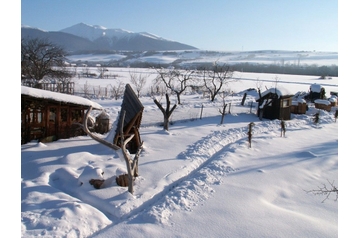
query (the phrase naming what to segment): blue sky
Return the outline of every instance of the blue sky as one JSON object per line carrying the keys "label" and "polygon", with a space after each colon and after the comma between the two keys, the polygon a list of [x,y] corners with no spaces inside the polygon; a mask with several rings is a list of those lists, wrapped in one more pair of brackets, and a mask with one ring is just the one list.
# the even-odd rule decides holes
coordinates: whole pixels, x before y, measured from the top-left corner
{"label": "blue sky", "polygon": [[296,0],[292,1],[284,0],[225,0],[221,1],[215,0],[156,0],[148,1],[107,0],[103,1],[93,0],[64,0],[60,1],[38,0],[21,0],[21,24],[27,25],[49,31],[58,31],[81,22],[91,25],[99,25],[109,28],[119,28],[135,32],[145,31],[168,39],[191,45],[200,49],[209,50],[302,50],[331,51],[338,52],[338,0]]}

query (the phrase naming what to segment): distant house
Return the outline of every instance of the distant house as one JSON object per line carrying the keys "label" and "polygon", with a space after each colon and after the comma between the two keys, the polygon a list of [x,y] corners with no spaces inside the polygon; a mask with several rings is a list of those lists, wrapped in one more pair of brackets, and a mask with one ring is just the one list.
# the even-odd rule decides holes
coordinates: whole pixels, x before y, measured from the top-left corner
{"label": "distant house", "polygon": [[285,89],[275,87],[277,88],[271,88],[263,92],[259,92],[259,98],[256,99],[256,102],[258,102],[258,106],[257,115],[261,118],[271,119],[290,120],[291,118],[291,107],[293,94],[292,94]]}
{"label": "distant house", "polygon": [[325,88],[323,87],[319,84],[313,83],[310,87],[309,93],[306,98],[306,100],[313,102],[317,99],[325,99]]}
{"label": "distant house", "polygon": [[91,106],[95,109],[102,110],[101,105],[84,98],[76,96],[39,89],[23,86],[21,86],[21,144],[27,143],[33,140],[44,142],[48,142],[60,139],[63,139],[86,134],[77,123],[83,123],[85,112]]}

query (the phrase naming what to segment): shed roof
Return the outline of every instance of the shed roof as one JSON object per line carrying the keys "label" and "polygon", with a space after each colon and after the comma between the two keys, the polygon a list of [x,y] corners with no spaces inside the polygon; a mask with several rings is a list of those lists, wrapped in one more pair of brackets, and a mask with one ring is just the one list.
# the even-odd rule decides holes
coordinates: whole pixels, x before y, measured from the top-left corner
{"label": "shed roof", "polygon": [[313,102],[319,104],[329,105],[332,103],[328,100],[321,99],[317,99]]}
{"label": "shed roof", "polygon": [[78,105],[91,106],[94,108],[92,109],[96,109],[100,110],[103,109],[102,106],[97,103],[85,98],[73,95],[66,94],[39,89],[25,86],[21,86],[21,95],[25,95],[41,99],[47,99],[56,101],[61,102],[70,103]]}
{"label": "shed roof", "polygon": [[321,91],[322,86],[319,84],[314,83],[314,85],[313,83],[310,87],[310,89],[312,92],[316,92],[320,93]]}
{"label": "shed roof", "polygon": [[[270,93],[276,94],[279,96],[277,97],[288,96],[293,96],[293,94],[287,89],[283,87],[278,87],[274,88],[271,88],[261,93],[261,97],[263,97]],[[260,98],[255,98],[258,99]]]}
{"label": "shed roof", "polygon": [[[121,107],[120,118],[122,118],[122,114],[126,111],[126,116],[124,119],[124,126],[128,125],[128,123],[134,119],[138,114],[138,113],[142,113],[144,107],[133,90],[129,84],[126,84],[125,90]],[[121,128],[121,122],[120,120],[119,125]]]}

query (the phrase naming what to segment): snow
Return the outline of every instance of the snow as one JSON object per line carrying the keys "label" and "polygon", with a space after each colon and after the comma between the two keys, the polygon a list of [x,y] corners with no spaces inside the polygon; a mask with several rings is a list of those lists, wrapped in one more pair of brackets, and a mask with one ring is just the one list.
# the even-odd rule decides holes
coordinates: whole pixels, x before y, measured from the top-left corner
{"label": "snow", "polygon": [[21,86],[21,94],[26,95],[37,98],[44,98],[53,100],[61,102],[72,103],[76,104],[81,105],[91,106],[96,109],[102,109],[101,105],[97,103],[82,97],[54,92],[29,87],[25,86]]}
{"label": "snow", "polygon": [[317,84],[315,83],[311,85],[311,90],[312,92],[316,92],[320,93],[321,92],[321,88],[322,88],[320,84]]}
{"label": "snow", "polygon": [[[294,94],[289,90],[288,89],[283,87],[278,86],[276,87],[270,88],[265,91],[261,93],[262,98],[263,97],[268,94],[270,93],[277,94],[278,98],[279,97],[285,96],[292,95]],[[258,97],[255,99],[259,99],[259,95]]]}
{"label": "snow", "polygon": [[[314,103],[307,103],[309,109],[305,115],[292,115],[292,119],[286,122],[286,136],[280,137],[280,120],[260,120],[255,114],[257,109],[256,92],[250,90],[242,107],[241,101],[247,89],[256,88],[258,79],[262,82],[262,88],[270,88],[276,83],[292,92],[305,91],[315,82],[325,87],[328,96],[330,91],[338,91],[338,78],[323,79],[313,76],[298,76],[242,73],[234,73],[235,80],[228,86],[234,93],[224,100],[231,105],[231,113],[225,116],[224,123],[220,125],[221,115],[218,110],[224,105],[220,97],[212,103],[201,94],[182,94],[182,102],[173,113],[168,131],[164,131],[161,124],[163,116],[151,97],[146,95],[139,98],[145,108],[140,129],[141,138],[144,142],[144,147],[139,159],[139,177],[135,179],[134,194],[130,194],[125,187],[118,187],[113,178],[127,172],[121,151],[117,153],[87,136],[59,140],[51,143],[31,142],[21,146],[21,237],[235,237],[338,237],[338,203],[335,192],[326,199],[326,195],[316,195],[309,192],[325,185],[329,188],[331,183],[338,188],[338,120],[333,117],[337,107],[328,112],[314,108]],[[100,98],[91,100],[104,108],[111,122],[115,125],[122,100]],[[86,83],[93,86],[114,84],[117,79],[95,79],[75,78],[77,89]],[[122,82],[129,83],[131,69],[109,69],[118,74]],[[97,190],[89,183],[89,179],[107,179],[106,187]],[[247,131],[249,122],[254,122],[251,149],[248,145]],[[319,124],[314,124],[313,115],[320,111]],[[113,136],[113,130],[104,135],[97,135],[107,140]],[[135,69],[135,72],[148,73],[148,69]],[[172,105],[176,104],[174,94],[171,98]],[[203,118],[198,118],[203,105]],[[145,84],[149,91],[151,83]],[[149,79],[155,78],[154,72]],[[165,99],[158,97],[164,103]]]}
{"label": "snow", "polygon": [[328,100],[320,99],[316,99],[314,102],[318,104],[329,105],[332,103]]}
{"label": "snow", "polygon": [[[183,61],[183,64],[202,63],[211,63],[217,61],[224,62],[230,65],[242,63],[284,65],[282,64],[295,65],[299,65],[303,67],[311,65],[324,66],[338,65],[338,53],[334,52],[287,51],[217,51],[195,50],[176,51],[172,50],[173,54],[164,61],[163,58],[163,52],[155,52],[149,57],[145,56],[145,54],[137,54],[135,58],[130,60],[134,61],[163,64],[161,63],[171,64],[178,60]],[[121,60],[127,56],[122,53],[116,53],[118,54],[113,54],[103,57],[96,54],[76,55],[70,55],[66,58],[73,62],[82,61],[98,61],[100,59],[107,62],[113,60]]]}

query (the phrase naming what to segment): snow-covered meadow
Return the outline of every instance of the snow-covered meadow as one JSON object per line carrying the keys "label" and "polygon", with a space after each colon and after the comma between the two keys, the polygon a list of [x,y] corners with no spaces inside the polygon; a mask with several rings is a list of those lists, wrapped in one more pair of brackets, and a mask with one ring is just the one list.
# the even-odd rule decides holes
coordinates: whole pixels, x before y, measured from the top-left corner
{"label": "snow-covered meadow", "polygon": [[[145,107],[140,132],[144,145],[139,161],[139,177],[135,180],[134,195],[130,194],[125,187],[118,187],[114,180],[104,189],[95,189],[88,181],[93,178],[107,178],[127,172],[124,160],[112,150],[86,136],[67,139],[45,144],[34,141],[21,146],[21,237],[245,237],[338,237],[338,203],[335,192],[329,196],[310,192],[324,186],[338,186],[338,128],[339,120],[335,121],[334,114],[337,107],[333,107],[331,112],[316,109],[313,104],[309,104],[309,109],[305,115],[292,115],[292,119],[286,122],[286,137],[281,137],[280,120],[259,120],[256,114],[256,91],[249,91],[244,106],[240,106],[245,89],[256,88],[260,84],[263,89],[277,85],[293,92],[308,91],[311,84],[316,83],[325,87],[327,96],[333,91],[338,91],[338,77],[321,79],[315,76],[278,75],[235,72],[232,82],[226,88],[233,93],[224,100],[232,106],[222,125],[220,110],[223,104],[219,97],[213,102],[199,94],[182,94],[182,104],[174,111],[168,131],[164,131],[161,125],[163,115],[151,98],[144,93],[139,99]],[[129,84],[129,73],[141,73],[150,75],[144,92],[149,92],[150,82],[155,76],[154,72],[147,69],[110,68],[111,73],[120,75],[117,79],[75,78],[76,88],[81,89],[84,85],[99,86],[114,85],[119,80]],[[121,108],[121,100],[98,98],[92,100],[101,105],[110,116],[110,121],[114,123]],[[251,149],[248,145],[247,130],[250,122],[254,123]],[[319,124],[313,123],[313,114],[320,112]],[[174,105],[176,100],[174,95],[169,98]],[[110,133],[101,136],[105,139],[109,138]],[[200,120],[201,107],[204,115]],[[157,98],[164,103],[166,98]]]}
{"label": "snow-covered meadow", "polygon": [[300,51],[268,50],[256,51],[217,51],[195,50],[184,50],[182,51],[173,51],[169,52],[165,51],[148,51],[140,53],[133,53],[130,58],[126,58],[129,53],[103,54],[93,54],[71,55],[67,57],[71,62],[93,62],[100,61],[108,63],[108,62],[121,60],[128,64],[139,62],[155,64],[174,64],[177,60],[184,64],[205,63],[217,62],[216,61],[224,62],[230,65],[234,64],[243,63],[260,64],[265,65],[276,64],[308,66],[312,65],[325,66],[338,65],[338,52],[332,52]]}

